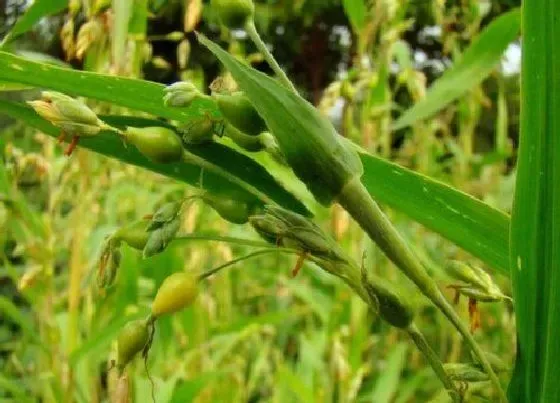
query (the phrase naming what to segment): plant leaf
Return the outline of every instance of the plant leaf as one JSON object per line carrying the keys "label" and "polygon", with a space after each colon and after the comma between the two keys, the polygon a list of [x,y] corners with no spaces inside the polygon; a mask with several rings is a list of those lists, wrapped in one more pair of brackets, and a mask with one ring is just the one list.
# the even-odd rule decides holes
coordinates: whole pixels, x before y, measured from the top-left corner
{"label": "plant leaf", "polygon": [[406,343],[401,342],[394,347],[387,358],[385,367],[375,384],[375,386],[368,400],[372,402],[385,403],[392,402],[398,389],[401,376],[405,363],[407,348],[408,347]]}
{"label": "plant leaf", "polygon": [[415,122],[430,117],[486,78],[493,70],[501,58],[508,45],[515,40],[519,32],[520,22],[520,12],[518,8],[502,15],[489,24],[467,49],[458,62],[431,86],[427,93],[425,98],[403,113],[394,124],[392,129],[397,130],[411,125]]}
{"label": "plant leaf", "polygon": [[[427,227],[439,233],[507,275],[508,269],[508,216],[444,184],[362,152],[360,156],[365,170],[363,178],[364,184],[373,197],[386,204],[407,214]],[[82,95],[136,109],[171,119],[184,120],[192,119],[195,113],[191,110],[165,108],[162,102],[163,86],[155,83],[76,71],[31,62],[0,51],[0,63],[5,62],[7,67],[0,70],[0,80],[44,87],[73,94]],[[91,139],[83,139],[82,145],[93,150],[183,181],[194,185],[198,184],[200,169],[181,164],[178,171],[166,166],[151,164],[131,147],[124,148],[120,141],[111,136],[99,136]],[[239,158],[235,160],[239,163],[225,169],[234,169],[246,181],[256,186],[286,208],[301,212],[305,211],[301,203],[282,188],[266,173],[260,172],[261,181],[254,182],[252,170],[246,169]],[[51,128],[50,135],[57,135],[58,131],[23,106],[1,102],[0,109],[13,116],[30,122],[46,132],[45,126]],[[204,186],[211,190],[218,190],[224,186],[231,187],[230,182],[205,172]],[[214,105],[203,105],[208,110],[214,111]],[[128,124],[141,126],[137,117],[134,122]],[[248,166],[253,166],[251,159],[247,157]],[[109,123],[117,125],[117,120],[108,120]],[[214,162],[224,163],[219,156]],[[56,79],[62,74],[66,80]],[[145,124],[152,124],[153,120],[147,120]]]}
{"label": "plant leaf", "polygon": [[112,28],[112,38],[111,42],[112,50],[112,59],[119,71],[124,67],[123,63],[126,57],[126,43],[128,38],[129,28],[129,23],[133,12],[134,0],[112,0],[111,5],[112,12],[114,13]]}
{"label": "plant leaf", "polygon": [[509,217],[504,213],[448,185],[384,160],[362,151],[360,155],[364,167],[363,184],[371,195],[378,201],[406,214],[411,218],[445,237],[507,276],[509,275]]}
{"label": "plant leaf", "polygon": [[342,5],[343,3],[344,10],[350,21],[353,28],[355,32],[360,32],[364,27],[366,23],[367,12],[367,8],[364,0],[343,0]]}
{"label": "plant leaf", "polygon": [[3,296],[0,296],[0,312],[3,318],[5,318],[18,325],[27,336],[41,348],[47,352],[51,351],[46,344],[45,345],[38,335],[36,327],[32,320],[25,315],[11,300]]}
{"label": "plant leaf", "polygon": [[[508,269],[508,217],[471,197],[448,186],[362,152],[360,156],[364,168],[363,183],[374,198],[408,214],[429,228],[438,232],[507,275]],[[279,115],[279,108],[274,107],[284,100],[285,89],[279,84],[253,69],[243,66],[235,59],[210,41],[201,37],[201,41],[226,64],[232,74],[249,98],[253,97],[259,100],[258,110],[267,122],[270,116],[279,122],[289,120]],[[290,120],[304,119],[308,116],[301,117],[300,111],[307,107],[305,101],[301,100],[302,108],[295,110],[285,108],[286,113],[291,113]],[[268,98],[275,98],[269,102],[264,102],[259,94],[253,95],[261,86],[266,87]],[[303,131],[296,134],[302,136],[307,134]],[[297,104],[292,96],[291,104]]]}
{"label": "plant leaf", "polygon": [[317,201],[324,205],[330,205],[341,192],[344,186],[354,178],[359,178],[363,172],[363,167],[356,152],[345,144],[334,128],[331,122],[307,101],[283,86],[272,78],[242,63],[204,36],[199,35],[197,39],[218,58],[230,72],[239,86],[265,121],[269,130],[274,136],[286,160],[297,176],[311,192]]}
{"label": "plant leaf", "polygon": [[4,39],[0,48],[18,36],[30,30],[41,18],[59,12],[68,6],[68,0],[35,0],[31,6],[26,11],[18,20],[12,29]]}
{"label": "plant leaf", "polygon": [[[31,403],[34,401],[29,395],[29,391],[22,379],[15,378],[8,378],[1,374],[0,375],[0,390],[4,391],[9,393],[16,398],[18,402],[25,403]],[[4,402],[12,401],[13,400],[8,400],[0,399]],[[1,394],[4,395],[4,393]]]}
{"label": "plant leaf", "polygon": [[517,327],[518,345],[516,365],[509,389],[510,403],[530,402],[539,403],[560,401],[560,384],[557,377],[560,372],[560,294],[560,234],[560,114],[560,55],[557,43],[560,33],[560,1],[528,0],[523,5],[523,39],[521,105],[521,128],[516,187],[511,228],[511,251],[510,260]]}
{"label": "plant leaf", "polygon": [[[63,92],[68,95],[81,96],[102,101],[149,113],[156,116],[179,121],[188,121],[199,114],[192,108],[167,108],[163,103],[164,85],[148,81],[105,75],[97,73],[73,70],[36,62],[4,52],[0,52],[0,80]],[[195,105],[199,108],[204,108],[207,104],[202,103]],[[210,102],[210,109],[214,108]]]}
{"label": "plant leaf", "polygon": [[[305,214],[309,214],[305,206],[279,184],[275,180],[263,167],[247,157],[220,144],[209,144],[202,146],[189,146],[188,150],[194,154],[219,166],[223,169],[258,188],[276,202],[285,207]],[[132,146],[125,147],[121,140],[111,132],[104,132],[97,136],[80,139],[80,146],[110,157],[150,170],[195,186],[200,186],[201,169],[197,166],[185,163],[165,164],[157,164],[150,161],[141,154]],[[20,104],[0,100],[0,111],[21,120],[53,137],[57,137],[61,131],[40,117],[31,109]],[[231,191],[244,195],[248,201],[256,201],[256,196],[226,179],[212,172],[204,171],[203,178],[203,187],[211,192],[224,193]],[[149,119],[130,117],[103,117],[108,123],[118,126],[134,125],[140,127],[151,125],[168,126],[166,123]]]}

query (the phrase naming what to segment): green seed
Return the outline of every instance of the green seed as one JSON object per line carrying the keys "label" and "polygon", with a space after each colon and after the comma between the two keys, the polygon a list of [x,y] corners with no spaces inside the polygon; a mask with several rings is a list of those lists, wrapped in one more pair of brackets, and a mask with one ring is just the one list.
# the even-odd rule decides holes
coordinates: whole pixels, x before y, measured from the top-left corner
{"label": "green seed", "polygon": [[215,122],[209,117],[204,117],[191,122],[184,126],[179,129],[181,133],[181,137],[186,144],[201,144],[208,143],[213,141],[213,136],[215,133]]}
{"label": "green seed", "polygon": [[368,278],[365,268],[362,266],[362,283],[372,301],[377,307],[381,318],[390,324],[398,328],[405,329],[410,326],[414,318],[414,310],[411,304],[407,302],[391,284],[383,279],[376,276]]}
{"label": "green seed", "polygon": [[154,300],[152,307],[152,317],[157,318],[166,314],[171,314],[179,311],[191,304],[196,299],[198,292],[197,280],[193,275],[183,272],[175,273],[166,278],[160,287]]}
{"label": "green seed", "polygon": [[260,235],[266,240],[271,243],[276,243],[287,233],[288,229],[284,222],[272,216],[265,214],[257,214],[249,217],[249,221],[251,225],[257,232]]}
{"label": "green seed", "polygon": [[477,382],[488,381],[489,379],[488,375],[484,372],[477,366],[471,364],[459,363],[444,363],[444,368],[449,378],[454,381],[461,382]]}
{"label": "green seed", "polygon": [[149,232],[148,240],[143,250],[143,257],[146,258],[162,252],[175,237],[176,234],[180,227],[181,222],[178,216],[177,218]]}
{"label": "green seed", "polygon": [[221,112],[228,122],[243,133],[254,136],[258,135],[267,129],[265,122],[255,109],[246,96],[241,91],[230,95],[220,94],[213,94],[213,96],[216,101]]}
{"label": "green seed", "polygon": [[58,112],[68,120],[75,121],[82,124],[95,126],[98,124],[99,120],[94,112],[81,101],[73,98],[61,93],[49,91],[44,91],[42,94],[42,98],[46,101],[51,103],[58,111]]}
{"label": "green seed", "polygon": [[140,352],[144,349],[149,340],[149,333],[146,321],[142,320],[135,320],[127,323],[121,331],[117,339],[118,349],[118,368],[122,371],[131,360]]}
{"label": "green seed", "polygon": [[128,127],[123,135],[126,141],[132,144],[143,154],[149,159],[157,163],[171,163],[180,161],[183,154],[183,148],[180,140],[174,131],[163,127],[152,127],[140,128]]}
{"label": "green seed", "polygon": [[103,253],[101,259],[99,263],[99,268],[97,274],[97,284],[100,289],[104,289],[110,287],[114,282],[120,266],[122,255],[118,246],[111,246],[115,243],[111,241],[108,244],[108,246]]}
{"label": "green seed", "polygon": [[247,223],[251,214],[253,209],[247,202],[224,196],[209,193],[205,193],[202,197],[203,201],[211,207],[224,219],[229,222],[236,224],[242,224]]}
{"label": "green seed", "polygon": [[174,201],[163,204],[159,207],[153,215],[150,223],[147,228],[148,232],[149,231],[162,226],[166,223],[168,223],[176,219],[181,210],[182,205],[182,201]]}
{"label": "green seed", "polygon": [[[165,94],[164,97],[164,105],[172,107],[187,107],[197,98],[201,97],[202,95],[195,85],[190,82],[186,81],[180,81],[168,86],[164,89]],[[184,33],[179,33],[182,35]]]}

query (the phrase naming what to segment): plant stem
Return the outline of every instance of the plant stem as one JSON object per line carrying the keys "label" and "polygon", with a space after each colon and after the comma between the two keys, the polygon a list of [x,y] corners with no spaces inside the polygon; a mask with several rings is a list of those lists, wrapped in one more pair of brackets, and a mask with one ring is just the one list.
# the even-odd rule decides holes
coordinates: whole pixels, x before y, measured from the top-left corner
{"label": "plant stem", "polygon": [[[302,252],[295,249],[287,248],[270,247],[265,243],[252,240],[206,234],[192,234],[175,238],[175,240],[211,240],[249,246],[263,246],[264,248],[232,260],[200,274],[197,279],[201,280],[207,278],[226,268],[234,265],[242,261],[250,259],[261,255],[275,252],[296,254]],[[373,305],[364,288],[360,279],[358,266],[347,256],[347,263],[335,262],[310,256],[308,258],[321,267],[330,274],[340,278],[362,298],[375,312],[378,308]],[[414,323],[405,330],[413,340],[417,347],[432,367],[434,371],[445,387],[449,392],[454,402],[460,402],[460,397],[453,383],[448,377],[439,358],[431,348],[420,331]]]}
{"label": "plant stem", "polygon": [[188,234],[180,235],[174,238],[174,241],[194,241],[198,240],[207,241],[214,241],[240,245],[246,246],[261,247],[266,248],[271,246],[269,243],[248,239],[216,235],[209,233],[194,233],[192,234]]}
{"label": "plant stem", "polygon": [[[412,339],[419,350],[427,360],[438,377],[442,382],[444,386],[448,391],[454,403],[461,403],[461,397],[454,384],[449,378],[443,367],[441,360],[429,345],[423,335],[413,321],[407,328],[398,328],[404,330]],[[343,279],[364,301],[374,312],[379,310],[375,300],[369,296],[359,275],[360,269],[350,258],[347,270],[343,269],[334,270],[323,267],[329,272]],[[331,262],[331,266],[339,266],[343,264],[336,264]],[[366,281],[375,281],[372,277]],[[337,272],[344,273],[342,277]]]}
{"label": "plant stem", "polygon": [[232,260],[214,268],[208,270],[198,275],[198,279],[199,281],[207,278],[213,275],[226,268],[236,264],[242,261],[265,254],[282,252],[285,253],[291,253],[296,254],[300,251],[293,249],[282,248],[274,247],[270,247],[265,249],[261,249],[256,251]]}
{"label": "plant stem", "polygon": [[298,93],[297,90],[277,62],[261,38],[257,31],[253,20],[249,19],[245,27],[247,33],[256,46],[259,51],[263,56],[270,66],[274,72],[278,77],[282,84],[296,94]]}
{"label": "plant stem", "polygon": [[501,402],[508,402],[499,380],[481,349],[475,341],[469,330],[446,299],[437,285],[414,255],[375,201],[371,197],[361,182],[359,178],[355,178],[345,186],[338,198],[339,202],[359,224],[372,240],[382,249],[385,254],[410,280],[414,282],[423,294],[431,300],[450,321],[462,335],[465,340],[479,360],[495,387]]}
{"label": "plant stem", "polygon": [[461,398],[454,384],[448,376],[440,359],[427,342],[425,338],[414,322],[406,329],[406,331],[417,347],[428,361],[434,371],[445,387],[448,391],[450,396],[454,402],[460,402]]}

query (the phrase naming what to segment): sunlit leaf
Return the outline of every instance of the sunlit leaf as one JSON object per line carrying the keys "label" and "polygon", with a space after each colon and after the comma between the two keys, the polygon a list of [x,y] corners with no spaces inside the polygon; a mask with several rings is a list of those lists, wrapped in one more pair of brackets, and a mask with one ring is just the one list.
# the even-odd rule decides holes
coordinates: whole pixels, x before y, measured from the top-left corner
{"label": "sunlit leaf", "polygon": [[370,397],[370,401],[381,403],[389,403],[393,401],[394,397],[397,392],[402,372],[406,362],[407,344],[401,343],[393,347],[387,359],[385,367],[377,381]]}
{"label": "sunlit leaf", "polygon": [[474,41],[452,68],[445,72],[443,76],[436,81],[428,91],[425,98],[403,113],[393,125],[394,131],[411,125],[415,122],[430,117],[464,94],[483,80],[492,72],[502,57],[504,52],[510,43],[518,37],[520,22],[520,11],[516,9],[497,17]]}
{"label": "sunlit leaf", "polygon": [[[228,172],[258,188],[270,198],[283,206],[304,213],[308,212],[305,206],[279,184],[275,180],[264,168],[249,158],[233,150],[219,144],[210,144],[201,146],[189,146],[189,151],[221,167]],[[91,150],[150,170],[190,184],[194,186],[200,186],[201,168],[195,165],[185,163],[165,164],[157,164],[150,161],[136,150],[133,146],[126,147],[120,139],[112,133],[107,132],[94,137],[80,139],[80,146]],[[39,129],[49,135],[56,137],[60,134],[59,130],[37,115],[29,108],[20,104],[0,100],[0,111]],[[204,188],[214,192],[236,191],[237,193],[246,195],[247,200],[256,200],[256,196],[217,174],[205,171],[202,184]],[[148,125],[165,125],[167,124],[149,119],[120,117],[103,117],[110,123],[116,126],[135,125],[140,127]]]}
{"label": "sunlit leaf", "polygon": [[509,276],[509,218],[507,214],[493,208],[469,195],[459,191],[446,184],[373,156],[362,151],[360,154],[364,168],[363,182],[370,194],[382,203],[406,214],[411,218],[443,236],[485,262],[505,276]]}
{"label": "sunlit leaf", "polygon": [[511,270],[517,322],[518,347],[516,365],[509,389],[510,403],[530,402],[545,403],[560,401],[560,384],[557,379],[560,368],[560,296],[560,232],[560,100],[560,55],[557,42],[560,35],[560,2],[543,0],[526,0],[523,9],[523,49],[521,103],[521,129],[516,189],[511,228]]}
{"label": "sunlit leaf", "polygon": [[62,11],[68,4],[68,0],[35,0],[32,4],[26,11],[23,16],[20,17],[12,29],[6,37],[0,46],[0,48],[11,40],[28,31],[43,17]]}
{"label": "sunlit leaf", "polygon": [[[361,151],[360,155],[364,168],[363,183],[374,198],[410,215],[411,217],[456,243],[506,275],[508,271],[508,248],[507,244],[509,219],[506,215],[469,196],[446,185],[387,162]],[[265,120],[281,122],[289,120],[281,114],[290,114],[290,120],[309,119],[308,115],[301,115],[301,111],[308,107],[303,99],[300,108],[297,107],[297,103],[292,97],[289,101],[296,106],[292,109],[274,107],[280,104],[285,104],[286,92],[283,87],[260,72],[243,65],[216,45],[204,38],[200,40],[225,63],[241,86],[252,100]],[[273,100],[265,103],[257,90],[262,87],[267,89],[267,96]],[[306,131],[280,133],[284,136],[306,136]],[[309,128],[305,124],[301,128]]]}
{"label": "sunlit leaf", "polygon": [[343,6],[346,13],[355,31],[359,32],[363,29],[366,23],[367,19],[367,8],[364,0],[343,0]]}

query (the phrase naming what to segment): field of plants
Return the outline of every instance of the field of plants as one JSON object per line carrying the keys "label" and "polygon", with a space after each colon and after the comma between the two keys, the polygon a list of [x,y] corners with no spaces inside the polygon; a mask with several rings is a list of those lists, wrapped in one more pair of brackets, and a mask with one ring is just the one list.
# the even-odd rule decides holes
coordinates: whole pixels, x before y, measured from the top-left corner
{"label": "field of plants", "polygon": [[7,0],[0,3],[0,402],[147,402],[455,403],[466,402],[554,403],[560,401],[560,274],[560,51],[560,2],[551,0],[335,0]]}

